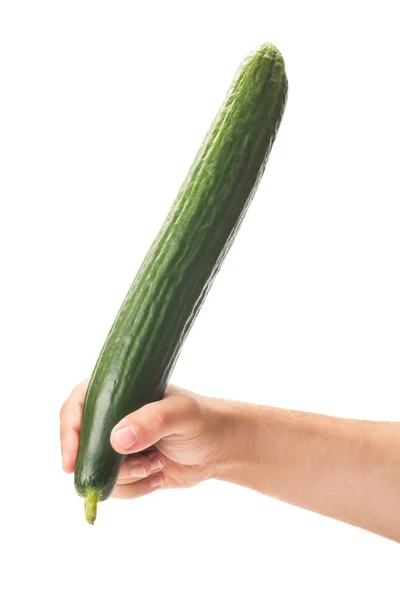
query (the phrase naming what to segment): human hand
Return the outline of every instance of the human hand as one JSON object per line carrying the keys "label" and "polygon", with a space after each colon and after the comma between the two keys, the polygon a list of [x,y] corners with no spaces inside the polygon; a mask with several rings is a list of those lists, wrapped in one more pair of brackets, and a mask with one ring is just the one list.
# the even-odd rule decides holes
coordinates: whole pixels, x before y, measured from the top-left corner
{"label": "human hand", "polygon": [[[118,498],[136,498],[147,494],[158,488],[169,488],[190,487],[204,480],[214,477],[219,465],[224,463],[228,458],[232,424],[229,417],[228,402],[221,400],[205,398],[174,386],[170,385],[161,401],[146,405],[125,417],[112,431],[110,441],[115,451],[127,456],[120,470],[118,481],[111,496]],[[86,379],[75,387],[68,399],[63,404],[60,414],[60,435],[64,472],[73,473],[78,451],[82,408],[89,379]]]}

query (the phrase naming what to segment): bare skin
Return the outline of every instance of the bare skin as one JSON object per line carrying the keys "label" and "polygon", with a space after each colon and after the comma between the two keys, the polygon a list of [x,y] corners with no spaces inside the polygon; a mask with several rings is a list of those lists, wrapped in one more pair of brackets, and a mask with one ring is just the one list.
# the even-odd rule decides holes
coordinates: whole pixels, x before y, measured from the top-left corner
{"label": "bare skin", "polygon": [[[157,489],[189,487],[211,478],[223,480],[243,486],[292,504],[348,523],[400,542],[400,423],[364,421],[331,417],[200,396],[169,385],[162,401],[145,406],[124,418],[112,431],[110,440],[114,450],[127,456],[112,495],[117,498],[136,498],[153,492]],[[75,388],[62,407],[60,415],[60,433],[64,472],[73,473],[77,454],[82,407],[88,379]]]}

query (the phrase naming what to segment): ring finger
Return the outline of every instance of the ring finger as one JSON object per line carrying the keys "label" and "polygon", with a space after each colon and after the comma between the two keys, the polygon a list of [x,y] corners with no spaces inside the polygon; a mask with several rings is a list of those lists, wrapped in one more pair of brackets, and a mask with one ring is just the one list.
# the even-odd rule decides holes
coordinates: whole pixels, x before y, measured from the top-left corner
{"label": "ring finger", "polygon": [[127,457],[120,470],[117,482],[117,485],[124,485],[136,482],[162,470],[164,466],[163,456],[159,452],[155,451],[156,452],[133,454]]}

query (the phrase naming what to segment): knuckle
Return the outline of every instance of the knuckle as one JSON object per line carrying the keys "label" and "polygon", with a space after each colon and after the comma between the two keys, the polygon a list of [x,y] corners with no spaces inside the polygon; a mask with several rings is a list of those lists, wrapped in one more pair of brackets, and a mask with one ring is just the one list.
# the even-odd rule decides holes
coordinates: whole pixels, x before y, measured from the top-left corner
{"label": "knuckle", "polygon": [[85,395],[89,382],[90,378],[88,377],[83,380],[76,385],[75,386],[72,390],[67,401],[72,399],[74,398],[78,400],[78,402],[81,402],[80,397]]}
{"label": "knuckle", "polygon": [[64,402],[61,406],[59,413],[59,417],[61,421],[62,420],[64,415],[67,402],[68,401],[64,401]]}
{"label": "knuckle", "polygon": [[162,429],[165,425],[166,417],[165,410],[161,401],[150,404],[149,407],[150,413],[159,424]]}
{"label": "knuckle", "polygon": [[194,399],[189,394],[183,393],[179,395],[180,401],[190,408],[194,406],[196,403]]}
{"label": "knuckle", "polygon": [[182,404],[185,408],[186,411],[191,415],[195,416],[195,417],[199,416],[202,412],[202,408],[200,402],[198,401],[192,396],[188,394],[181,394],[180,397]]}
{"label": "knuckle", "polygon": [[74,391],[79,391],[83,388],[85,388],[88,386],[89,380],[90,378],[88,377],[84,379],[75,386]]}
{"label": "knuckle", "polygon": [[181,394],[182,394],[183,389],[171,383],[169,383],[166,388],[164,396],[177,396]]}

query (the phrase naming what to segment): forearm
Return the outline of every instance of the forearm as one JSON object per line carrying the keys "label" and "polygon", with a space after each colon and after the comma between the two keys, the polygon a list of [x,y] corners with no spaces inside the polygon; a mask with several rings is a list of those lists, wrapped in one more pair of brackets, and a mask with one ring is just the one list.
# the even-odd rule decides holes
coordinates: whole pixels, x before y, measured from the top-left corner
{"label": "forearm", "polygon": [[400,542],[400,424],[343,419],[241,403],[227,403],[224,409],[231,424],[231,438],[230,451],[225,462],[218,467],[217,478],[244,486],[292,504],[363,528]]}

